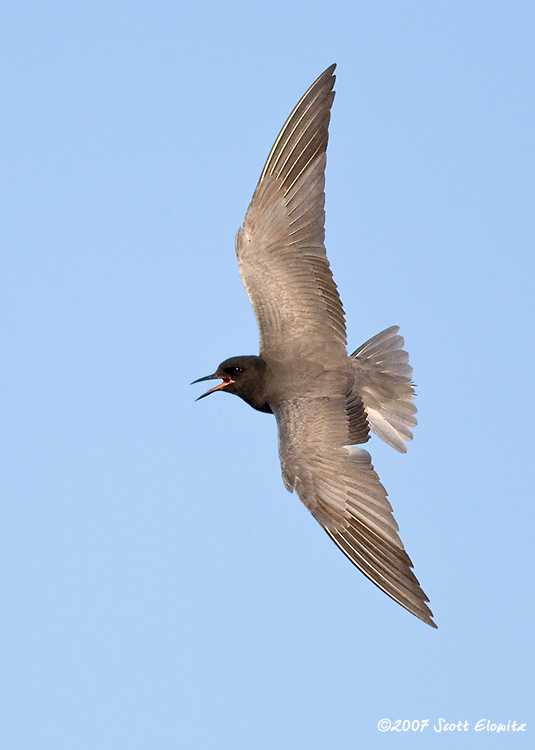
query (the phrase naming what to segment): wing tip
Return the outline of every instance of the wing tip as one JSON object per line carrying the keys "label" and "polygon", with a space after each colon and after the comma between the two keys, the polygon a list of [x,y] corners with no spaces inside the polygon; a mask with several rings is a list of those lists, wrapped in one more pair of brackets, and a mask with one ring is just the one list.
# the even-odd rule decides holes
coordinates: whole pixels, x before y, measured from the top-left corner
{"label": "wing tip", "polygon": [[[439,628],[433,620],[433,613],[427,605],[429,600],[412,571],[413,564],[402,549],[406,559],[401,568],[388,565],[378,567],[367,560],[366,545],[359,550],[358,539],[356,544],[348,544],[347,539],[342,535],[335,533],[324,526],[325,531],[347,558],[376,586],[402,607],[421,621],[435,629]],[[397,550],[392,550],[395,555]]]}
{"label": "wing tip", "polygon": [[328,137],[327,131],[330,118],[330,111],[335,93],[333,89],[336,78],[334,72],[337,63],[333,63],[310,85],[291,112],[278,135],[265,163],[259,182],[263,181],[267,175],[272,174],[281,154],[288,131],[291,125],[300,112],[305,112],[310,102],[316,99],[322,103],[322,108],[325,114],[323,126],[324,135],[320,150],[325,150],[327,145]]}

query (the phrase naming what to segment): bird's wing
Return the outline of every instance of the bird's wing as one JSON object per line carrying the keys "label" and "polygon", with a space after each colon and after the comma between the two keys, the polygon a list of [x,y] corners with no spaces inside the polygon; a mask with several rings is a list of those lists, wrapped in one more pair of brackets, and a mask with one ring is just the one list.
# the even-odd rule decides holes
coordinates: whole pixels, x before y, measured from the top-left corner
{"label": "bird's wing", "polygon": [[386,492],[373,468],[369,452],[348,443],[348,427],[346,399],[341,396],[332,398],[311,398],[293,399],[274,405],[273,410],[277,419],[279,434],[279,452],[284,482],[289,491],[296,490],[301,500],[348,558],[374,583],[396,601],[427,624],[436,627],[431,619],[432,613],[426,604],[428,600],[411,570],[412,564],[397,533],[398,529]]}
{"label": "bird's wing", "polygon": [[412,428],[417,425],[416,413],[417,409],[413,402],[414,390],[411,380],[412,376],[412,368],[409,364],[409,354],[403,349],[404,339],[399,334],[399,326],[392,326],[367,341],[351,355],[351,359],[355,378],[353,388],[361,397],[367,413],[370,429],[385,442],[400,452],[406,452],[405,441],[412,440]]}
{"label": "bird's wing", "polygon": [[346,338],[344,313],[330,269],[324,246],[324,176],[330,110],[334,96],[332,89],[334,84],[334,64],[320,76],[298,103],[282,129],[269,155],[241,228],[236,235],[236,249],[241,277],[255,313],[259,329],[261,355],[287,358],[304,348],[315,353],[318,362],[326,361],[335,354],[345,353]]}

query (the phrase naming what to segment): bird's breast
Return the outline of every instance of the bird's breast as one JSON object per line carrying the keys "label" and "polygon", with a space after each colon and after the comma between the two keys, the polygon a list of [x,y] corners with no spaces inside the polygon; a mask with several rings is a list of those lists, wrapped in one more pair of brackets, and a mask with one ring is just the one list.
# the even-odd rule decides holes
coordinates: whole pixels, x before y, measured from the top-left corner
{"label": "bird's breast", "polygon": [[346,355],[345,360],[331,363],[325,363],[305,357],[268,361],[266,375],[266,394],[268,402],[273,404],[296,398],[311,398],[347,395],[351,390],[354,379],[353,370],[349,359]]}

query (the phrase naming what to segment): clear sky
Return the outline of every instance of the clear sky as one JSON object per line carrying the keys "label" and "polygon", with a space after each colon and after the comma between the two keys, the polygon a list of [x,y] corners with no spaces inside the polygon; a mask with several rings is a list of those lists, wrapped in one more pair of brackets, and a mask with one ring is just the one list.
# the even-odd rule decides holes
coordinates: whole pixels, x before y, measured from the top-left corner
{"label": "clear sky", "polygon": [[[533,746],[533,511],[535,3],[510,0],[271,2],[34,2],[5,0],[0,9],[1,107],[0,304],[1,308],[0,747],[6,750],[167,749],[238,750]],[[439,625],[435,632],[383,595],[349,563],[281,480],[274,420],[221,393],[195,404],[202,387],[187,385],[230,355],[258,353],[256,323],[237,271],[233,242],[270,147],[288,114],[312,81],[333,61],[339,64],[327,162],[326,245],[347,314],[351,349],[388,325],[399,324],[415,371],[419,425],[405,457],[374,439],[367,446],[391,500],[404,542]],[[379,732],[380,719],[431,722],[423,731]],[[475,731],[480,721],[528,723],[524,733]],[[469,723],[466,730],[436,733],[439,720]]]}

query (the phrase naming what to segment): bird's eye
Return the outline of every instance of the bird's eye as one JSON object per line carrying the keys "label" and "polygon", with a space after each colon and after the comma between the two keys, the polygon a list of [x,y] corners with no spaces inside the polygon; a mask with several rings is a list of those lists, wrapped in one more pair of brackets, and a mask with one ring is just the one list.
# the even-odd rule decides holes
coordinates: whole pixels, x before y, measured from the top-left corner
{"label": "bird's eye", "polygon": [[240,374],[243,372],[243,368],[238,366],[233,367],[229,368],[229,374],[233,375],[235,376]]}

